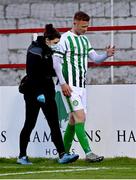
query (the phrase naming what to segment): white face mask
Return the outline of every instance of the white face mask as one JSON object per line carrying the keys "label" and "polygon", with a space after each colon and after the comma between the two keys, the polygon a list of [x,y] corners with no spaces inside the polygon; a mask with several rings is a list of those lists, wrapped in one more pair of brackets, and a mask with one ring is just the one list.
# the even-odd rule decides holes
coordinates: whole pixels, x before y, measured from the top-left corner
{"label": "white face mask", "polygon": [[55,50],[55,52],[58,48],[57,44],[54,44],[50,46],[52,50]]}

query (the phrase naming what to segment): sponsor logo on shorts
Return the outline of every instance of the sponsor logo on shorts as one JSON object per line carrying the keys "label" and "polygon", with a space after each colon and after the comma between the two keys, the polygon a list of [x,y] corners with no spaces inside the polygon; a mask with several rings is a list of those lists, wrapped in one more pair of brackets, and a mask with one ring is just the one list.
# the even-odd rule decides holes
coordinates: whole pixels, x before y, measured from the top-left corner
{"label": "sponsor logo on shorts", "polygon": [[79,102],[76,100],[74,100],[73,103],[74,106],[78,106]]}

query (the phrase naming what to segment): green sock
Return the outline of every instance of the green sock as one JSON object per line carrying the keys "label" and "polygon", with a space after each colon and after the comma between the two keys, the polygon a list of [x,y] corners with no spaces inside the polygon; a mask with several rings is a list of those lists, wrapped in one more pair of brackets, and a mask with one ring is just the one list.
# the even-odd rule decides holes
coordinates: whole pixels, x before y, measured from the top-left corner
{"label": "green sock", "polygon": [[75,125],[71,125],[68,123],[66,130],[64,134],[64,145],[66,153],[69,153],[72,143],[73,139],[74,139],[75,131]]}
{"label": "green sock", "polygon": [[82,147],[85,153],[87,153],[91,151],[87,137],[86,132],[85,134],[84,123],[80,122],[82,123],[76,123],[75,126],[75,131],[80,144],[81,144]]}

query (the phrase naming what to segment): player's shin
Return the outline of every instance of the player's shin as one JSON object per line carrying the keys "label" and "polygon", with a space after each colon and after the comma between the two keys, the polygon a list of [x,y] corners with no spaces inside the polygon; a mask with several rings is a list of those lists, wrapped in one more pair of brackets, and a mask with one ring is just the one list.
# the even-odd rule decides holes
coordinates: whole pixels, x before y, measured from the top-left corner
{"label": "player's shin", "polygon": [[66,153],[69,153],[72,143],[73,139],[74,139],[75,131],[75,125],[72,125],[68,123],[66,130],[64,134],[64,145]]}

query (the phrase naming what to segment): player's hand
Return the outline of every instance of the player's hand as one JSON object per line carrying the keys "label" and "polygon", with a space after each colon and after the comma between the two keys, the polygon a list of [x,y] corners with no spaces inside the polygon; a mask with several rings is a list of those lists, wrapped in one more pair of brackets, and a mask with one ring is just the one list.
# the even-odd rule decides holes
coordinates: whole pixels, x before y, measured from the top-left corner
{"label": "player's hand", "polygon": [[114,55],[115,53],[115,46],[111,47],[112,46],[107,46],[109,47],[106,47],[107,56],[110,57]]}
{"label": "player's hand", "polygon": [[64,84],[62,84],[61,87],[62,91],[64,96],[69,96],[70,98],[72,90],[70,86],[66,83]]}

